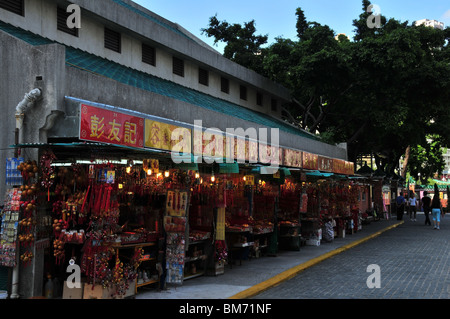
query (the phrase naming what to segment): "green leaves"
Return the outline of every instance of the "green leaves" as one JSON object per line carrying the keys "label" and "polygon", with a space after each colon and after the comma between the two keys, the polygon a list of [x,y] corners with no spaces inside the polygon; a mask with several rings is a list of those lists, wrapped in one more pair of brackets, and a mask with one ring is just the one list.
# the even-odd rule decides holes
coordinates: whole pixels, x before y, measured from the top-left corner
{"label": "green leaves", "polygon": [[219,41],[227,43],[224,49],[224,56],[229,59],[235,62],[262,74],[264,71],[262,68],[263,55],[261,54],[263,45],[267,44],[268,36],[255,35],[256,30],[255,21],[246,22],[243,27],[239,24],[230,24],[225,21],[221,22],[218,20],[217,15],[210,18],[209,27],[202,29],[202,33],[214,38],[214,42],[216,45]]}
{"label": "green leaves", "polygon": [[[371,13],[367,12],[370,1],[362,0],[363,12],[353,23],[357,34],[352,42],[341,35],[337,40],[334,31],[327,26],[314,22],[308,22],[302,8],[296,10],[297,21],[296,25],[297,39],[276,38],[276,42],[264,48],[268,36],[255,36],[256,28],[254,20],[241,25],[218,21],[216,16],[211,18],[209,28],[203,30],[206,34],[226,43],[225,56],[283,85],[291,91],[293,102],[285,107],[298,122],[297,126],[318,134],[329,143],[347,142],[350,160],[355,161],[358,156],[368,154],[380,154],[379,163],[381,170],[388,167],[392,171],[398,167],[399,160],[409,145],[412,149],[410,163],[420,159],[432,169],[439,169],[438,147],[450,145],[450,114],[448,110],[450,98],[450,28],[443,30],[420,26],[381,16],[381,28],[369,28],[367,22]],[[439,141],[436,146],[428,145],[426,136],[437,136]],[[437,155],[427,161],[418,155],[425,153]],[[422,149],[415,149],[419,145],[424,145]]]}

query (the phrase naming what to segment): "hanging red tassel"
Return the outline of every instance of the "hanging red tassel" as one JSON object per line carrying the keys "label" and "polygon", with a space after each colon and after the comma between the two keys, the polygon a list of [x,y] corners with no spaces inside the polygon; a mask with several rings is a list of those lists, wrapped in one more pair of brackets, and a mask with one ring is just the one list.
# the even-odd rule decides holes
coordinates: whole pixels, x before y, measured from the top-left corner
{"label": "hanging red tassel", "polygon": [[89,185],[84,199],[81,209],[81,213],[84,213],[84,210],[85,206],[89,193],[91,185]]}

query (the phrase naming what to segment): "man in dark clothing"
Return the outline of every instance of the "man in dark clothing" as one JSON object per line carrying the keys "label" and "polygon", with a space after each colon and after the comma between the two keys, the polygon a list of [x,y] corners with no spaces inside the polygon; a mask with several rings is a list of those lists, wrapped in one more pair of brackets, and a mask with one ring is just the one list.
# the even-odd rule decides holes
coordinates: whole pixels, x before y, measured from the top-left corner
{"label": "man in dark clothing", "polygon": [[399,195],[396,199],[397,209],[397,220],[402,220],[405,208],[405,203],[406,201],[402,194],[402,192],[401,191]]}
{"label": "man in dark clothing", "polygon": [[427,192],[425,190],[424,195],[424,197],[422,197],[422,201],[423,209],[425,216],[425,225],[430,225],[431,227],[431,222],[429,216],[430,211],[431,213],[431,206],[430,208],[431,202],[431,198],[429,197]]}

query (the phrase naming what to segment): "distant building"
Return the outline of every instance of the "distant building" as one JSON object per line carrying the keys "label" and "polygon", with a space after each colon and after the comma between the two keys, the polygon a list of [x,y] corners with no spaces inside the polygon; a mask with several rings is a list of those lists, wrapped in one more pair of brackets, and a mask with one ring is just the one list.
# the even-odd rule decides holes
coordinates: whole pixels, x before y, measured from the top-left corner
{"label": "distant building", "polygon": [[337,40],[339,40],[339,37],[342,35],[346,37],[346,38],[350,40],[348,36],[344,33],[340,33],[336,35],[335,38]]}
{"label": "distant building", "polygon": [[425,25],[425,26],[439,29],[443,30],[444,28],[444,23],[436,20],[424,19],[414,22],[416,26],[421,25]]}

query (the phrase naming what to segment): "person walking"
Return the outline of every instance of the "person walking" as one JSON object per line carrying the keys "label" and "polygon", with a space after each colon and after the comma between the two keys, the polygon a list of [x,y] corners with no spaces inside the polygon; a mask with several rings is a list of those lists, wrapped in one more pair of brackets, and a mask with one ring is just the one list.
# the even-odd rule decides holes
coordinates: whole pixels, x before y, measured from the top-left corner
{"label": "person walking", "polygon": [[440,219],[442,211],[442,207],[439,196],[439,193],[435,194],[434,193],[433,199],[431,205],[432,214],[434,226],[434,229],[440,230]]}
{"label": "person walking", "polygon": [[402,220],[405,208],[405,199],[402,194],[402,191],[401,191],[396,199],[397,211],[397,220]]}
{"label": "person walking", "polygon": [[428,191],[424,191],[424,195],[422,198],[422,204],[425,217],[425,225],[430,225],[431,227],[431,222],[429,216],[430,211],[431,213],[431,199],[428,195]]}
{"label": "person walking", "polygon": [[416,221],[417,209],[417,205],[416,207],[417,201],[414,191],[413,193],[413,190],[410,194],[408,202],[409,204],[409,214],[410,220],[415,222]]}

